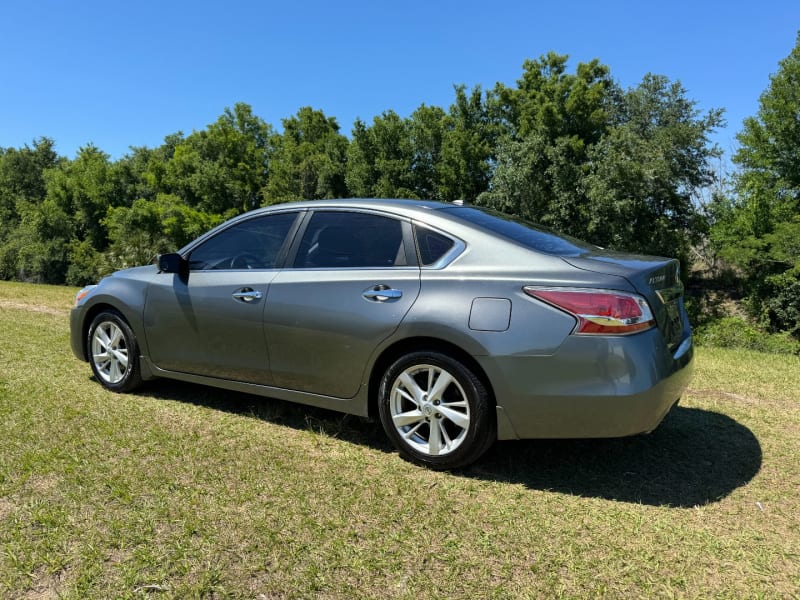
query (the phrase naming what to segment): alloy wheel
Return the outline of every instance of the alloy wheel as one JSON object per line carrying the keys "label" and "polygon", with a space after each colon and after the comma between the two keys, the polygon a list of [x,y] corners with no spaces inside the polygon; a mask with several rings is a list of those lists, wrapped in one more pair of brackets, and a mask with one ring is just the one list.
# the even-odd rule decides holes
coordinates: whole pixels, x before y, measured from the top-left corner
{"label": "alloy wheel", "polygon": [[104,321],[95,328],[91,343],[92,360],[96,369],[97,374],[107,383],[116,384],[123,380],[127,371],[129,362],[128,349],[124,333],[118,325],[111,321]]}
{"label": "alloy wheel", "polygon": [[449,454],[461,445],[469,430],[471,417],[469,404],[464,390],[453,374],[441,367],[430,364],[417,364],[403,370],[396,378],[390,391],[389,408],[393,425],[405,443],[420,453],[430,456],[440,456]]}

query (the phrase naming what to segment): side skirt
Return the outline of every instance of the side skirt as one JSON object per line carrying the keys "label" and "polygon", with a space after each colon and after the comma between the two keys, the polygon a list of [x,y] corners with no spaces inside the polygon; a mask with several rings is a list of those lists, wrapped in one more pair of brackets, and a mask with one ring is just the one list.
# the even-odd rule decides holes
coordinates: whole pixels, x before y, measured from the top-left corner
{"label": "side skirt", "polygon": [[250,383],[246,383],[160,369],[151,362],[147,356],[140,356],[140,362],[144,379],[164,378],[189,382],[208,386],[303,404],[364,417],[368,417],[368,404],[366,394],[366,387],[362,384],[357,394],[353,398],[345,399]]}

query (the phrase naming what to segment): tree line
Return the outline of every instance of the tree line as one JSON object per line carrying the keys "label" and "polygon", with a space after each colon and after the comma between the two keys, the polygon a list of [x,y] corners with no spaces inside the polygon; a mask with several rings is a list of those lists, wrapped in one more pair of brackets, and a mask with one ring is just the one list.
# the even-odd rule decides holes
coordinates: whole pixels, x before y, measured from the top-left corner
{"label": "tree line", "polygon": [[[596,60],[567,69],[567,56],[552,53],[525,62],[516,86],[497,84],[491,89],[456,87],[449,108],[422,105],[406,118],[389,109],[368,122],[356,120],[347,138],[335,118],[307,106],[282,121],[280,131],[253,113],[251,106],[239,102],[200,132],[168,134],[159,148],[135,147],[117,161],[92,144],[81,148],[73,159],[57,155],[51,138],[40,138],[21,148],[0,148],[0,278],[82,286],[116,269],[150,262],[155,254],[174,250],[227,218],[258,207],[292,200],[348,197],[458,199],[521,216],[604,247],[680,258],[687,273],[697,249],[734,269],[748,291],[752,313],[771,327],[798,332],[798,271],[800,165],[797,160],[800,52],[796,46],[762,96],[760,113],[747,121],[739,137],[742,146],[734,159],[741,168],[725,186],[713,167],[721,153],[709,138],[724,122],[722,108],[700,112],[679,82],[648,73],[637,86],[624,89],[612,78],[610,68]],[[785,145],[776,150],[774,129],[786,137]]]}

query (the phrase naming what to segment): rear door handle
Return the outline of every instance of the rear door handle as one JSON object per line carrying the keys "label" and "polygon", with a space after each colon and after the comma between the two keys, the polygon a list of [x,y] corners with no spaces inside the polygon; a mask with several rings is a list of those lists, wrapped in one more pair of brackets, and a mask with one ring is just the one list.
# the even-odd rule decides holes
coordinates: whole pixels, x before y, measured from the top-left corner
{"label": "rear door handle", "polygon": [[262,292],[254,290],[251,288],[243,288],[238,291],[233,293],[232,296],[234,299],[249,303],[258,300],[260,300],[263,296]]}
{"label": "rear door handle", "polygon": [[394,289],[386,285],[380,284],[367,289],[361,294],[365,299],[378,302],[385,302],[391,300],[396,300],[402,298],[402,290]]}

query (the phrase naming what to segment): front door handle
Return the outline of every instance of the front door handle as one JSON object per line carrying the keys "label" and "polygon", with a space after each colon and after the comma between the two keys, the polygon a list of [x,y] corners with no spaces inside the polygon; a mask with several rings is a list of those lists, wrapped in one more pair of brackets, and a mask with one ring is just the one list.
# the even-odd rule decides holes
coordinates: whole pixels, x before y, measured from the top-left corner
{"label": "front door handle", "polygon": [[251,288],[243,288],[238,291],[233,293],[232,296],[234,299],[249,303],[258,300],[260,300],[263,296],[262,292],[254,290]]}
{"label": "front door handle", "polygon": [[380,284],[367,289],[361,294],[365,299],[378,302],[385,302],[391,300],[396,300],[402,298],[402,290],[394,289],[386,285]]}

